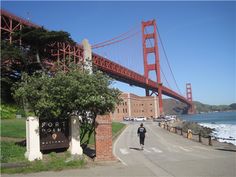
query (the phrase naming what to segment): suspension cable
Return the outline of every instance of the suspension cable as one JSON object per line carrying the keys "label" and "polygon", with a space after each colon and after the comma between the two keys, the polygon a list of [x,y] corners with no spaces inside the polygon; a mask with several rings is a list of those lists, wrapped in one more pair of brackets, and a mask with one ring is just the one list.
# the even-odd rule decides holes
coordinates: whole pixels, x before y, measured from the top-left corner
{"label": "suspension cable", "polygon": [[130,38],[138,34],[139,33],[141,32],[139,31],[136,32],[124,38],[117,40],[107,43],[105,43],[102,45],[100,45],[92,46],[92,49],[94,49],[103,47],[117,43]]}
{"label": "suspension cable", "polygon": [[97,46],[99,46],[103,45],[107,43],[111,43],[110,42],[123,37],[126,36],[133,31],[135,31],[136,28],[137,30],[137,26],[134,27],[128,31],[119,35],[108,40],[106,40],[102,42],[100,42],[96,44],[92,45],[92,48],[97,48]]}
{"label": "suspension cable", "polygon": [[170,65],[169,60],[166,53],[162,40],[157,26],[156,24],[156,30],[157,28],[158,35],[160,39],[161,44],[164,52],[165,57],[167,61],[168,66],[171,72],[173,78],[176,86],[180,94],[182,95],[182,94],[179,88],[175,78],[172,70]]}

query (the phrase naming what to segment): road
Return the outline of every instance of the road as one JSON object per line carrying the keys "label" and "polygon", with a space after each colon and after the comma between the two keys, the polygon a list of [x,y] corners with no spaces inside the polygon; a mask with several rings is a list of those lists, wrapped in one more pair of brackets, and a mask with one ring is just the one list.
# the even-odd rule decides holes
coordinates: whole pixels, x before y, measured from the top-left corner
{"label": "road", "polygon": [[89,168],[81,169],[66,170],[59,172],[45,172],[30,174],[2,175],[5,177],[11,176],[20,176],[29,177],[27,176],[42,177],[49,176],[62,177],[83,176],[92,177],[96,176],[109,177],[119,177],[123,176],[128,177],[159,177],[163,176],[168,177],[229,177],[236,177],[236,152],[217,150],[213,147],[212,147],[188,140],[178,135],[169,132],[157,126],[157,123],[153,122],[149,122],[143,123],[147,130],[147,136],[145,140],[145,145],[144,150],[139,150],[139,141],[137,135],[137,129],[140,123],[132,122],[127,125],[127,127],[117,139],[114,143],[113,148],[113,154],[121,161],[114,163],[98,164]]}
{"label": "road", "polygon": [[120,160],[123,164],[129,168],[136,169],[149,169],[149,176],[222,176],[236,176],[236,152],[215,150],[214,148],[194,142],[175,134],[169,132],[159,127],[153,122],[144,124],[148,132],[145,141],[145,146],[144,151],[140,150],[137,134],[137,129],[140,123],[131,123],[121,135],[115,143],[114,146],[114,153]]}

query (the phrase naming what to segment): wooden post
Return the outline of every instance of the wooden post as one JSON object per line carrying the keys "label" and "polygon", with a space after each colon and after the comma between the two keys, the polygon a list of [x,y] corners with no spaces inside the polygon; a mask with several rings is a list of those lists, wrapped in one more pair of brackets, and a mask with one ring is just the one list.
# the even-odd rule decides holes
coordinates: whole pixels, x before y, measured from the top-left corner
{"label": "wooden post", "polygon": [[177,128],[175,126],[174,129],[175,133],[177,133]]}
{"label": "wooden post", "polygon": [[199,142],[202,142],[201,135],[201,131],[199,134]]}
{"label": "wooden post", "polygon": [[210,135],[209,138],[209,146],[212,146],[212,140]]}

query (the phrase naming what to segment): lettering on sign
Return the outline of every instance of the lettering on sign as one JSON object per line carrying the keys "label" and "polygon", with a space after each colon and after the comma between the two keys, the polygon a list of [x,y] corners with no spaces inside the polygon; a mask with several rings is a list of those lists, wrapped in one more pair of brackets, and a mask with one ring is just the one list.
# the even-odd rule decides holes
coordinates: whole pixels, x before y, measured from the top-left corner
{"label": "lettering on sign", "polygon": [[61,148],[68,148],[69,146],[69,123],[68,119],[42,119],[39,121],[40,133],[40,150],[49,150]]}

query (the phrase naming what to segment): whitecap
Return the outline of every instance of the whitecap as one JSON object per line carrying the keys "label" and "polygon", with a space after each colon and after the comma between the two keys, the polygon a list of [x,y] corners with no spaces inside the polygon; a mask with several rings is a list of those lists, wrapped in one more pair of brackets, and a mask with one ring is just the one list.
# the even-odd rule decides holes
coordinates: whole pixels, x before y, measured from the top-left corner
{"label": "whitecap", "polygon": [[198,123],[202,126],[207,127],[215,130],[213,131],[212,136],[213,136],[217,138],[219,142],[224,142],[231,143],[235,145],[236,145],[236,125],[228,124],[219,124],[213,123],[215,124],[211,123]]}

